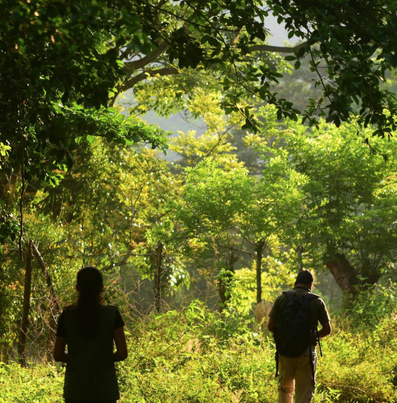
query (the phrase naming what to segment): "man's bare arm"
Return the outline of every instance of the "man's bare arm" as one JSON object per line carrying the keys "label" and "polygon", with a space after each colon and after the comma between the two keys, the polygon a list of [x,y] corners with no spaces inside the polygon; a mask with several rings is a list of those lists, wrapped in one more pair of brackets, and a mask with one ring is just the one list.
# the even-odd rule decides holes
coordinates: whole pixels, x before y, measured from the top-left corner
{"label": "man's bare arm", "polygon": [[275,322],[274,318],[272,318],[270,317],[268,324],[268,330],[272,332],[273,334],[274,332],[276,323]]}
{"label": "man's bare arm", "polygon": [[321,338],[325,337],[331,333],[331,326],[330,322],[325,322],[327,323],[322,324],[321,323],[322,327],[319,331],[318,334],[320,338]]}

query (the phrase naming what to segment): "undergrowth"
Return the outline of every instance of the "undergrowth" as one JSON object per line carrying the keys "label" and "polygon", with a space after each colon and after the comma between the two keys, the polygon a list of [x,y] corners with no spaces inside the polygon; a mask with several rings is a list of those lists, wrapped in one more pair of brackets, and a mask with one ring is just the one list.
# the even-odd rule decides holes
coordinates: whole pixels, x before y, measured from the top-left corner
{"label": "undergrowth", "polygon": [[[181,402],[204,403],[232,402],[257,403],[273,403],[277,401],[277,382],[275,378],[274,345],[270,335],[259,330],[251,320],[230,312],[222,315],[208,311],[201,303],[192,303],[184,312],[173,311],[157,316],[153,315],[129,325],[127,334],[130,354],[125,362],[118,364],[118,376],[122,398],[119,403],[177,403]],[[385,316],[365,325],[337,317],[333,318],[334,333],[322,342],[323,357],[319,357],[316,394],[313,403],[336,402],[362,403],[367,402],[397,402],[397,375],[396,332],[392,310]],[[63,366],[44,363],[22,368],[16,363],[4,364],[0,364],[0,403],[22,403],[62,403]]]}

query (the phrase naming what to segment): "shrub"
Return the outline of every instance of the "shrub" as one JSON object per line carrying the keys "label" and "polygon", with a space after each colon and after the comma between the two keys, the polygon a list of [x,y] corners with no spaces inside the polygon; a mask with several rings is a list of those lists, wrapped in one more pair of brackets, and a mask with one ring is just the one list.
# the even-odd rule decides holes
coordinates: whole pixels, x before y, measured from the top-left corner
{"label": "shrub", "polygon": [[58,371],[53,365],[47,364],[35,364],[28,368],[24,368],[16,363],[8,364],[0,363],[0,403],[59,403],[63,402],[62,396],[63,384],[63,371]]}

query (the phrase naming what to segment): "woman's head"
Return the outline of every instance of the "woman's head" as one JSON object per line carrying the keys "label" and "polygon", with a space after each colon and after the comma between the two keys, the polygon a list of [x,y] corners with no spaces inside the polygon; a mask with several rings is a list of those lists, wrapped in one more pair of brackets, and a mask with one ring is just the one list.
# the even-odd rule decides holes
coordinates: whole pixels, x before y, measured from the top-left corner
{"label": "woman's head", "polygon": [[77,283],[76,287],[80,295],[81,294],[94,296],[100,295],[103,289],[103,278],[101,272],[95,267],[88,266],[83,268],[78,272],[77,277]]}
{"label": "woman's head", "polygon": [[88,266],[81,269],[77,275],[77,283],[76,288],[78,292],[77,311],[80,324],[80,330],[83,337],[88,338],[92,337],[96,332],[98,328],[98,311],[101,306],[101,293],[103,289],[103,278],[101,272],[95,267]]}

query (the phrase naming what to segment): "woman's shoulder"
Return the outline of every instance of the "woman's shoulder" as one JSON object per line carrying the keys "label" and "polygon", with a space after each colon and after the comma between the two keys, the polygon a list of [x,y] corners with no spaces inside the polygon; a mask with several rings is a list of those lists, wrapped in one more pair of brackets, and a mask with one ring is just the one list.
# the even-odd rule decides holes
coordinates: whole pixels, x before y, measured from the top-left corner
{"label": "woman's shoulder", "polygon": [[114,305],[103,305],[103,308],[111,310],[118,310],[118,307]]}
{"label": "woman's shoulder", "polygon": [[72,304],[74,305],[71,305],[64,307],[61,315],[64,315],[68,316],[72,315],[76,313],[76,305]]}
{"label": "woman's shoulder", "polygon": [[102,305],[102,309],[110,314],[118,314],[119,312],[119,310],[117,306],[111,305]]}

